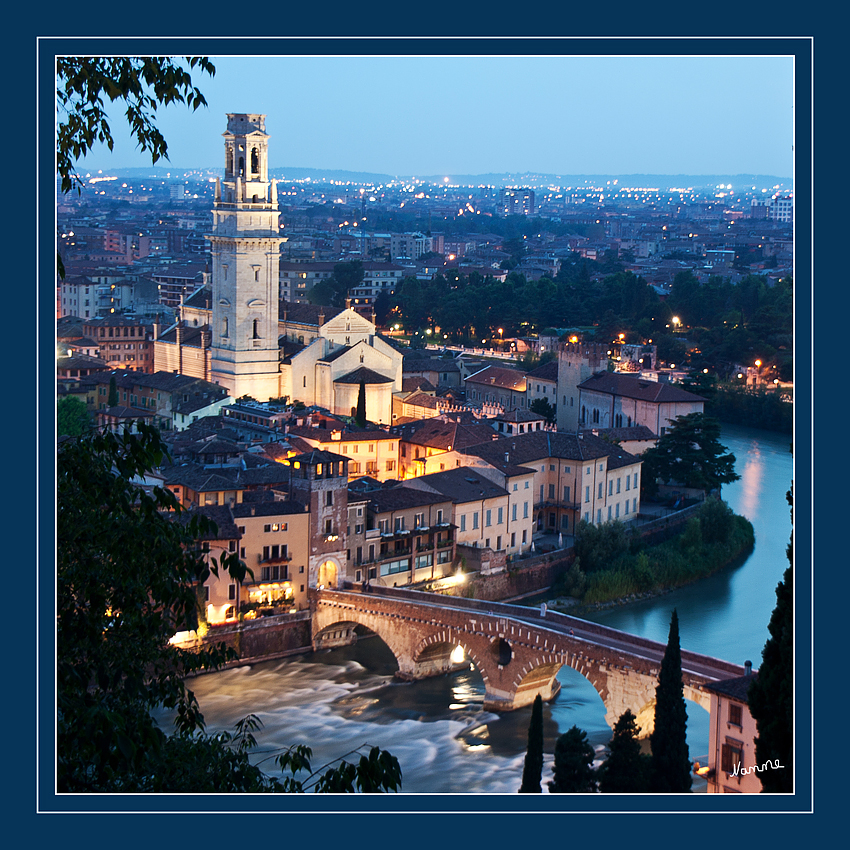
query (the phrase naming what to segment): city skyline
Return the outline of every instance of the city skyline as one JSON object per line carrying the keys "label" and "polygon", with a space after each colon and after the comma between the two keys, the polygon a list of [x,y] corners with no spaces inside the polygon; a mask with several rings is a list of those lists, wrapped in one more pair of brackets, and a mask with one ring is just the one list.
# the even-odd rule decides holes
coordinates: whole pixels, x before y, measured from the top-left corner
{"label": "city skyline", "polygon": [[[155,119],[169,144],[169,159],[157,165],[181,169],[221,167],[221,137],[228,112],[259,112],[267,115],[266,128],[271,135],[270,168],[311,168],[382,174],[403,178],[520,172],[547,174],[754,174],[793,177],[793,56],[700,56],[411,55],[209,56],[217,70],[214,78],[196,71],[192,77],[209,104],[193,112],[181,105],[158,109]],[[125,119],[117,105],[108,109],[116,144],[112,154],[102,145],[77,164],[80,171],[150,166],[150,156],[135,150]]]}

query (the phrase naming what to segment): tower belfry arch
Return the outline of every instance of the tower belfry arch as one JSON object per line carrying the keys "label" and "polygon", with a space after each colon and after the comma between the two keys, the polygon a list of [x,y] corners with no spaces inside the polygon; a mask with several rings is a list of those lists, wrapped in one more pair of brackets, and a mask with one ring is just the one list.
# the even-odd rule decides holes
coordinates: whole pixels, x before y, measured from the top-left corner
{"label": "tower belfry arch", "polygon": [[284,241],[279,232],[279,213],[276,182],[268,177],[268,136],[263,114],[228,113],[224,144],[224,177],[216,179],[212,232],[208,236],[212,259],[212,303],[211,378],[227,389],[235,399],[247,394],[261,401],[281,395],[278,334],[280,244]]}

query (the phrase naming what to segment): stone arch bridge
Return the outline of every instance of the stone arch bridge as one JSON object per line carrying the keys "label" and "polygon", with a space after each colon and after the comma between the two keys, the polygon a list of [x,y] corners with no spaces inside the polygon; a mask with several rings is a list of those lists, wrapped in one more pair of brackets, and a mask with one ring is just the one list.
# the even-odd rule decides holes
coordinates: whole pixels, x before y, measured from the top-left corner
{"label": "stone arch bridge", "polygon": [[[521,606],[471,600],[402,589],[376,588],[371,592],[326,589],[311,591],[313,649],[350,644],[356,640],[355,627],[359,625],[379,635],[393,653],[398,664],[397,678],[415,680],[443,674],[457,668],[450,656],[459,645],[481,674],[485,687],[484,709],[506,712],[532,703],[538,692],[545,701],[555,698],[560,687],[555,677],[563,665],[575,669],[592,683],[606,706],[606,720],[612,727],[627,708],[637,716],[643,737],[652,732],[657,678],[666,645],[560,613]],[[709,695],[704,686],[714,681],[741,676],[745,673],[743,666],[681,649],[684,696],[709,710]]]}

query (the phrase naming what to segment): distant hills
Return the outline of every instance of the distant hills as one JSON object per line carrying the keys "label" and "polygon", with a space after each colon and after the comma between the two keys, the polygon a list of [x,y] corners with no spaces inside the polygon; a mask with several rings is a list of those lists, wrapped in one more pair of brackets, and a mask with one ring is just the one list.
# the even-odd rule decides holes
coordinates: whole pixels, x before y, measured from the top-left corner
{"label": "distant hills", "polygon": [[[631,174],[545,174],[530,172],[511,172],[476,174],[396,175],[322,168],[288,167],[270,169],[270,176],[280,180],[310,180],[319,183],[330,181],[360,184],[384,184],[409,180],[434,184],[444,184],[448,178],[448,185],[481,186],[526,186],[534,188],[553,186],[569,187],[614,184],[621,187],[657,187],[661,189],[676,187],[712,188],[722,184],[731,184],[733,188],[745,187],[769,188],[778,185],[789,190],[793,184],[792,178],[772,175],[736,174],[687,175]],[[130,178],[181,179],[194,177],[211,178],[222,172],[220,168],[186,168],[152,166],[103,170],[108,173]]]}

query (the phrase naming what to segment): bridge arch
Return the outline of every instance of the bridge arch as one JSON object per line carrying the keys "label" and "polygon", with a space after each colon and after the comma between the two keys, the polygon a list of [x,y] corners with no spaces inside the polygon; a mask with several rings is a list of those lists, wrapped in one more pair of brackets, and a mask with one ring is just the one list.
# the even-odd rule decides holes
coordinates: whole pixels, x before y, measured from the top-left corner
{"label": "bridge arch", "polygon": [[[365,594],[343,591],[315,590],[312,624],[315,645],[334,634],[332,627],[339,624],[363,625],[382,639],[398,662],[397,677],[408,680],[438,675],[458,668],[450,654],[459,645],[481,675],[485,686],[484,709],[505,712],[530,704],[538,693],[548,701],[560,692],[559,671],[564,665],[578,672],[594,687],[606,708],[605,720],[612,728],[627,708],[639,717],[645,735],[651,731],[648,715],[654,699],[664,645],[561,614],[531,611],[497,603],[478,603],[414,591]],[[741,674],[737,665],[693,653],[683,653],[690,667],[684,678],[685,698],[708,710],[710,700],[704,686],[708,682]]]}

